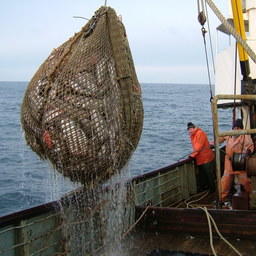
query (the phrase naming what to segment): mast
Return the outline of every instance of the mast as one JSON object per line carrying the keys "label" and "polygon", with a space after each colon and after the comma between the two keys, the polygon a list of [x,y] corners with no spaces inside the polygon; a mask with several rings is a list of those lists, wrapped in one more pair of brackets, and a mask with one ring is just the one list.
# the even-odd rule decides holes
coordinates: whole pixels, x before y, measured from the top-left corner
{"label": "mast", "polygon": [[[231,3],[233,15],[234,26],[236,30],[243,40],[246,40],[246,36],[244,22],[243,14],[242,9],[242,4],[241,0],[231,0]],[[250,72],[249,61],[248,55],[242,46],[239,43],[237,44],[240,62],[241,72],[243,76],[243,80],[248,80]]]}
{"label": "mast", "polygon": [[[237,32],[245,42],[246,40],[248,44],[255,52],[256,48],[255,40],[256,38],[256,1],[254,0],[231,0],[231,4],[232,8],[234,26]],[[238,42],[237,44],[238,50],[242,77],[241,84],[241,94],[252,95],[256,95],[256,64],[249,59],[248,55],[242,46]],[[256,111],[256,105],[250,101],[243,101],[246,106],[242,108],[243,117],[244,125],[246,129],[256,127],[256,119],[255,115]],[[248,34],[248,40],[246,37],[245,21],[244,17],[246,17],[248,21],[248,26],[247,30]],[[256,141],[256,136],[252,135],[253,140]]]}
{"label": "mast", "polygon": [[[256,10],[256,1],[254,0],[247,0],[245,4],[245,8],[247,16],[248,22],[248,31],[247,42],[254,52],[256,52]],[[250,58],[249,60],[250,70],[252,79],[255,79],[256,77],[256,65]]]}

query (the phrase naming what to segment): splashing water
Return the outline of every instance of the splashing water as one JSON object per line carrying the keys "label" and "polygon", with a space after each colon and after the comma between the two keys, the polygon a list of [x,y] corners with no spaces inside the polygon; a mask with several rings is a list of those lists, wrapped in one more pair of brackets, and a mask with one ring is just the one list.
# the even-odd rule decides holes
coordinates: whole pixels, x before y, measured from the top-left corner
{"label": "splashing water", "polygon": [[127,167],[122,170],[121,175],[114,176],[109,185],[111,189],[111,193],[107,195],[109,196],[108,201],[109,203],[105,209],[105,215],[108,219],[106,229],[106,235],[104,243],[106,245],[105,251],[106,255],[113,256],[122,255],[126,255],[125,250],[122,246],[121,242],[123,237],[124,232],[127,228],[127,221],[125,220],[127,208],[127,195],[128,195],[126,183],[127,183],[127,174],[126,176]]}
{"label": "splashing water", "polygon": [[128,191],[127,181],[130,177],[127,166],[121,170],[120,174],[113,176],[108,182],[101,186],[90,188],[83,187],[68,195],[62,198],[60,202],[62,210],[62,212],[64,235],[66,238],[66,250],[70,252],[70,255],[103,255],[107,256],[124,255],[128,255],[128,250],[122,246],[122,241],[123,235],[127,229],[128,230],[133,213],[132,201]]}

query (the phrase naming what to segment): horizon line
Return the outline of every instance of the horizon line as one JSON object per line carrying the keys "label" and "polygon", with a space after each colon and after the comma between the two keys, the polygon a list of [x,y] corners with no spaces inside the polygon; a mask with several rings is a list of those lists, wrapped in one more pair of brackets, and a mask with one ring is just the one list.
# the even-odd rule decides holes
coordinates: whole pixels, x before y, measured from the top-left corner
{"label": "horizon line", "polygon": [[[148,84],[155,85],[153,84],[159,85],[157,84],[170,85],[179,85],[177,84],[184,85],[209,85],[206,83],[194,83],[178,82],[180,83],[174,82],[139,82],[139,84],[146,84],[144,85]],[[29,83],[30,81],[19,80],[18,82],[18,80],[14,80],[10,81],[1,80],[0,83],[9,83],[7,82],[12,83]]]}

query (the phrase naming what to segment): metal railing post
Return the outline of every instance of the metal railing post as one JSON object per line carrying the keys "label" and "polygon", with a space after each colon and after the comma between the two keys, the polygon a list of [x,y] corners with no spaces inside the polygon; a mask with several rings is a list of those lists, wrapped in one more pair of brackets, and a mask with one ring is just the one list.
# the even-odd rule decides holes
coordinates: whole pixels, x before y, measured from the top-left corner
{"label": "metal railing post", "polygon": [[220,158],[219,139],[219,134],[218,119],[217,102],[217,98],[215,97],[214,96],[212,102],[211,106],[212,108],[213,124],[214,138],[215,148],[215,152],[216,170],[217,182],[218,192],[219,200],[221,197],[221,173]]}

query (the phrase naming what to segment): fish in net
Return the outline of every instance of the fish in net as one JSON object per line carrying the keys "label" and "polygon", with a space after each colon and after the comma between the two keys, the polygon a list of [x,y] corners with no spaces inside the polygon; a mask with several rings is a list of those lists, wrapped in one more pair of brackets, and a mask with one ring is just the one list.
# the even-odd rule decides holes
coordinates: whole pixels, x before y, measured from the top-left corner
{"label": "fish in net", "polygon": [[141,89],[136,74],[133,61],[124,26],[111,7],[101,7],[80,31],[53,51],[39,68],[29,83],[25,93],[21,109],[21,122],[27,144],[43,159],[48,159],[58,171],[72,180],[86,184],[103,182],[116,173],[126,164],[139,141],[143,124],[143,108],[141,96]]}

